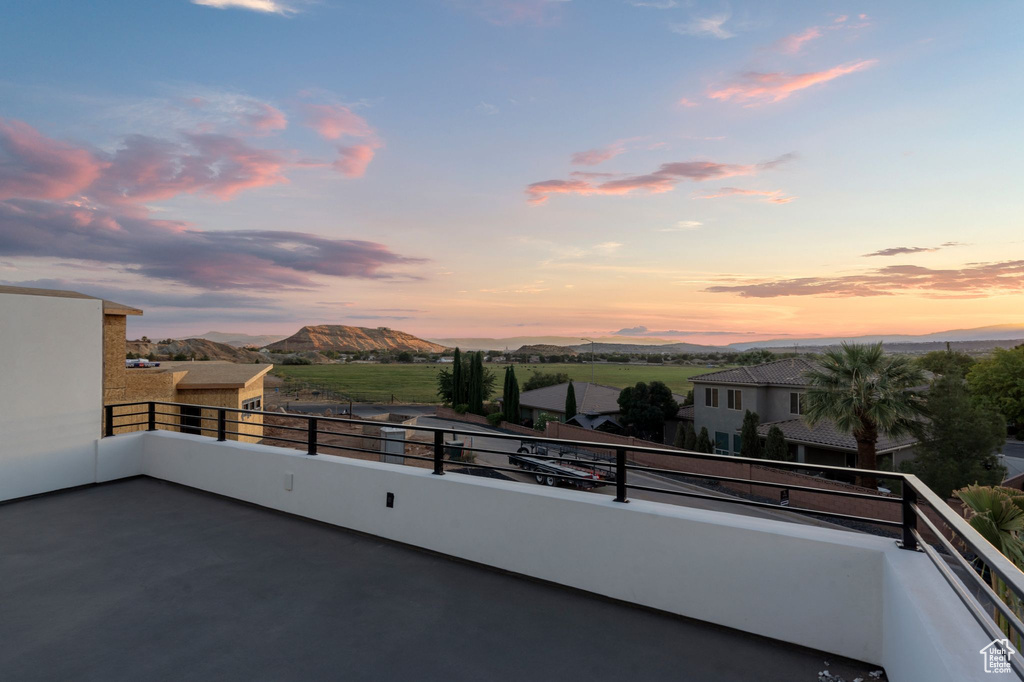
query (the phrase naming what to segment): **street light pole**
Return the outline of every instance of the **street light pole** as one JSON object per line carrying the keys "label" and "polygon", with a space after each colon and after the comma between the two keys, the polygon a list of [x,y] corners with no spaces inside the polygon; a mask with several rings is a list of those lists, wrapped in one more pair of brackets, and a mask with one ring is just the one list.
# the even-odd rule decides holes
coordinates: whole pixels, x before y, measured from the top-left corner
{"label": "street light pole", "polygon": [[591,357],[592,375],[592,379],[591,383],[594,383],[594,373],[595,369],[594,362],[594,346],[595,342],[593,340],[581,337],[581,340],[587,341],[591,343],[592,348]]}

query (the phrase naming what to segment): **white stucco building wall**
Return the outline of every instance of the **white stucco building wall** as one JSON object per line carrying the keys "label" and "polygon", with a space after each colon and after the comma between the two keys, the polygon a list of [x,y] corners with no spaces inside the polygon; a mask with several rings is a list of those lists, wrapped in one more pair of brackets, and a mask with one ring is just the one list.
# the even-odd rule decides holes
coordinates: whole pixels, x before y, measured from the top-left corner
{"label": "white stucco building wall", "polygon": [[91,483],[95,480],[95,443],[100,434],[102,419],[102,300],[90,298],[70,298],[51,295],[27,295],[0,292],[0,486],[0,501]]}

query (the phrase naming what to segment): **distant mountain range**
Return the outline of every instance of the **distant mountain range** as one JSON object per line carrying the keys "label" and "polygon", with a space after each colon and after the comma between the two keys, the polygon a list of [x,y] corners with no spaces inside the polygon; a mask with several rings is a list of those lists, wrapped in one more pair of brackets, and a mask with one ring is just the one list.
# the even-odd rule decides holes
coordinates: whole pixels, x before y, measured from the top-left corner
{"label": "distant mountain range", "polygon": [[1015,341],[1024,340],[1024,325],[1016,324],[1006,324],[964,329],[950,330],[918,335],[892,334],[882,334],[845,337],[778,339],[728,344],[731,349],[744,350],[752,348],[781,348],[797,346],[820,346],[837,345],[843,342],[870,343],[882,342],[886,344],[907,343],[986,341]]}
{"label": "distant mountain range", "polygon": [[[838,344],[844,341],[862,343],[929,343],[991,341],[1011,341],[1024,340],[1024,324],[1006,324],[964,329],[951,330],[918,335],[898,334],[885,334],[839,337],[782,338],[731,343],[726,345],[708,345],[674,342],[665,338],[620,336],[592,336],[596,352],[612,352],[637,353],[641,352],[690,353],[730,350],[740,351],[755,348],[766,348],[821,347]],[[450,347],[457,346],[464,350],[489,350],[516,349],[526,345],[548,345],[569,347],[582,353],[589,352],[592,345],[578,337],[554,336],[522,336],[518,337],[496,338],[479,337],[431,339],[437,343]]]}

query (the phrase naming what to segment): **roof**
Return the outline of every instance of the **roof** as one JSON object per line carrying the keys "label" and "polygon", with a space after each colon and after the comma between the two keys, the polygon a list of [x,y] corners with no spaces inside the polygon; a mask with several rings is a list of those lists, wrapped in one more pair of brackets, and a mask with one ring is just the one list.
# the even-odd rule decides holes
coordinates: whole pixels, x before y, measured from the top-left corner
{"label": "roof", "polygon": [[695,420],[695,405],[691,404],[692,405],[688,405],[680,407],[676,418],[690,420]]}
{"label": "roof", "polygon": [[[808,445],[825,447],[831,449],[856,452],[858,444],[852,435],[838,431],[832,421],[821,421],[811,428],[801,417],[787,420],[766,423],[758,425],[758,435],[767,436],[769,429],[774,426],[779,428],[787,441]],[[891,439],[880,433],[875,450],[877,454],[884,454],[916,444],[917,439],[910,435],[895,439]]]}
{"label": "roof", "polygon": [[804,377],[805,373],[816,368],[815,363],[803,358],[788,358],[758,365],[746,366],[699,375],[692,378],[692,382],[752,385],[770,385],[803,386],[808,385],[808,380]]}
{"label": "roof", "polygon": [[568,424],[574,424],[586,429],[596,430],[605,425],[609,424],[619,429],[623,427],[614,418],[609,415],[578,414],[565,421]]}
{"label": "roof", "polygon": [[204,389],[245,388],[257,379],[263,376],[273,368],[273,364],[245,364],[222,361],[176,361],[162,362],[160,368],[133,370],[158,372],[163,371],[187,371],[186,375],[177,385],[177,389]]}
{"label": "roof", "polygon": [[[573,382],[578,413],[593,415],[619,413],[618,399],[621,389],[589,382]],[[521,406],[556,413],[564,413],[568,382],[523,392],[519,400]]]}
{"label": "roof", "polygon": [[142,310],[111,301],[73,291],[39,288],[8,286],[0,286],[0,294],[6,294],[47,297],[95,300],[101,300],[103,304],[103,314],[118,315],[143,315]]}

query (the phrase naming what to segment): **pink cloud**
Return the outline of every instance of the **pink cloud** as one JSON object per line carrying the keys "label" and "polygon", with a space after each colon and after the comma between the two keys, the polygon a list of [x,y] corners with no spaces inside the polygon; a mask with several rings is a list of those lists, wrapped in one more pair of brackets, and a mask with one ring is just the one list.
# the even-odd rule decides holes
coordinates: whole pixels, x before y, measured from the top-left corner
{"label": "pink cloud", "polygon": [[577,177],[583,177],[587,179],[565,180],[554,179],[531,184],[526,187],[527,201],[535,205],[544,204],[551,194],[604,195],[625,195],[640,191],[652,194],[668,192],[681,182],[686,181],[698,182],[729,177],[754,174],[760,171],[772,169],[794,158],[793,154],[787,154],[775,159],[757,164],[733,164],[704,161],[675,162],[662,164],[656,171],[648,174],[627,176],[609,180],[596,184],[590,181],[594,177],[573,173]]}
{"label": "pink cloud", "polygon": [[571,158],[571,163],[575,165],[586,165],[590,166],[597,165],[613,158],[623,153],[625,149],[620,143],[616,143],[607,147],[588,150],[586,151],[574,153]]}
{"label": "pink cloud", "polygon": [[306,124],[326,139],[337,140],[343,136],[362,137],[368,137],[374,134],[373,128],[360,116],[354,113],[347,107],[340,105],[322,105],[308,104],[304,106],[305,120]]}
{"label": "pink cloud", "polygon": [[269,104],[259,102],[254,104],[255,110],[244,117],[251,128],[260,133],[269,133],[285,129],[287,126],[287,119],[284,113]]}
{"label": "pink cloud", "polygon": [[698,103],[688,99],[684,97],[685,98],[680,98],[677,102],[678,105],[683,107],[690,108],[695,107],[700,105]]}
{"label": "pink cloud", "polygon": [[748,106],[782,101],[796,92],[810,87],[828,82],[842,76],[864,70],[878,64],[877,60],[871,59],[840,65],[824,71],[797,74],[748,72],[740,77],[737,81],[717,90],[713,90],[708,93],[709,98],[724,101],[734,101],[744,103]]}
{"label": "pink cloud", "polygon": [[713,286],[704,290],[713,293],[733,293],[745,298],[770,298],[784,296],[807,296],[814,295],[834,297],[888,296],[906,292],[927,293],[940,297],[972,298],[1002,293],[1024,293],[1024,260],[986,263],[969,263],[958,269],[937,269],[908,265],[896,265],[866,271],[859,274],[835,277],[809,277],[769,280],[752,283]]}
{"label": "pink cloud", "polygon": [[168,199],[183,193],[205,193],[223,200],[232,199],[239,191],[289,182],[282,172],[289,163],[281,152],[251,147],[238,138],[216,134],[186,134],[187,145],[140,135],[129,136],[111,158],[109,166],[91,189],[101,200],[119,203]]}
{"label": "pink cloud", "polygon": [[557,21],[565,4],[564,0],[450,0],[453,4],[469,9],[490,23],[500,25],[532,24],[539,26],[549,25]]}
{"label": "pink cloud", "polygon": [[[847,16],[849,15],[840,15],[834,19],[834,23],[843,23],[847,21],[849,17]],[[865,15],[861,15],[863,19]]]}
{"label": "pink cloud", "polygon": [[358,144],[349,146],[339,146],[338,151],[338,158],[333,165],[336,170],[346,177],[353,178],[363,177],[367,167],[374,157],[376,144]]}
{"label": "pink cloud", "polygon": [[778,41],[775,46],[777,50],[785,54],[794,55],[799,53],[805,44],[822,36],[821,30],[817,27],[810,27],[801,32],[785,37]]}
{"label": "pink cloud", "polygon": [[743,189],[731,187],[723,187],[715,193],[700,196],[697,198],[706,199],[714,199],[735,196],[747,196],[762,197],[762,201],[778,204],[784,204],[792,202],[797,197],[787,196],[780,190],[761,190]]}
{"label": "pink cloud", "polygon": [[93,183],[103,170],[104,163],[87,150],[46,137],[29,125],[20,121],[0,119],[0,199],[15,197],[46,199],[56,199],[65,198],[80,192]]}

